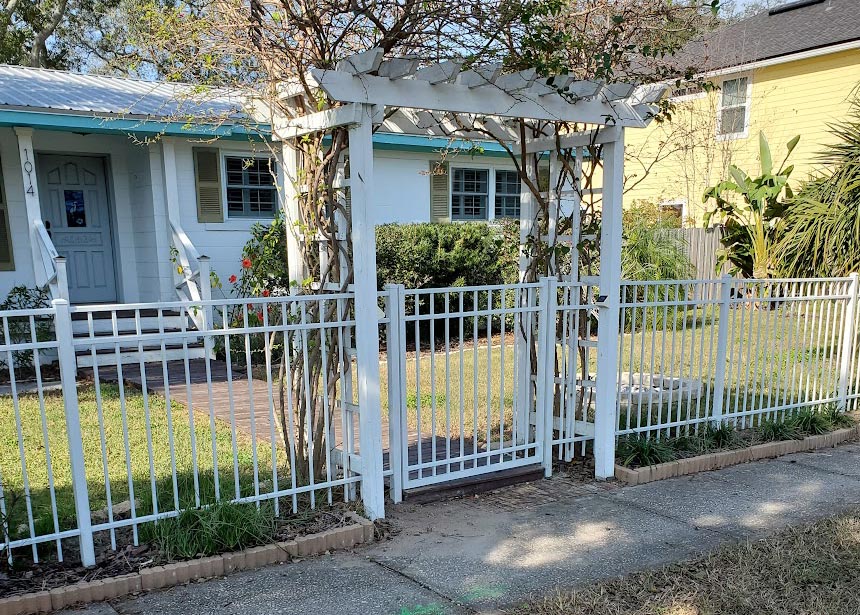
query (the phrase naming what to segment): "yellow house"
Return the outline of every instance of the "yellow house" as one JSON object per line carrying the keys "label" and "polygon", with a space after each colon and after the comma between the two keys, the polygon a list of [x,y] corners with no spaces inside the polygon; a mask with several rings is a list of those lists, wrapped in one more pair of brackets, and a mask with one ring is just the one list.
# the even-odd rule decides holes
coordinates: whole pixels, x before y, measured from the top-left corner
{"label": "yellow house", "polygon": [[797,134],[802,138],[789,161],[796,166],[792,176],[796,184],[821,168],[816,156],[824,144],[832,142],[827,126],[845,118],[860,81],[860,0],[801,0],[766,10],[731,25],[727,25],[688,45],[679,55],[687,66],[702,66],[702,77],[717,87],[711,90],[692,88],[673,92],[675,107],[671,120],[640,131],[628,131],[626,153],[625,206],[641,200],[676,210],[686,225],[701,225],[705,207],[701,198],[706,188],[727,177],[727,165],[734,164],[755,176],[758,171],[758,134],[763,131],[770,143],[775,163],[782,160],[787,142]]}

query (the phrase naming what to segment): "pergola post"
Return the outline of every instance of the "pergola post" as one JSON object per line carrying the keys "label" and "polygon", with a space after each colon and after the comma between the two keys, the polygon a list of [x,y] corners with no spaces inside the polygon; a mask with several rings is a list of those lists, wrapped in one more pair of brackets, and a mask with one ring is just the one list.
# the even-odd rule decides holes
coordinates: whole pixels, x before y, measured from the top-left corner
{"label": "pergola post", "polygon": [[305,277],[303,262],[299,224],[300,220],[300,213],[298,195],[298,152],[286,139],[282,144],[280,160],[282,172],[280,189],[281,197],[281,208],[284,213],[288,272],[290,282],[295,282],[296,286],[290,287],[289,294],[296,294],[300,289],[301,283]]}
{"label": "pergola post", "polygon": [[350,126],[349,137],[351,218],[355,299],[355,326],[359,420],[361,494],[366,513],[372,519],[385,517],[384,498],[382,432],[379,369],[379,310],[378,306],[375,227],[372,202],[370,196],[373,180],[372,105],[362,105],[359,122]]}
{"label": "pergola post", "polygon": [[[530,329],[534,326],[532,312],[522,312],[515,320],[515,365],[516,393],[514,413],[516,425],[517,444],[523,444],[529,441],[533,400],[531,382],[532,371],[530,341],[532,337]],[[523,250],[529,238],[534,231],[537,208],[535,199],[529,187],[523,182],[520,195],[519,256],[518,262],[519,268],[518,281],[526,282],[525,277],[531,259],[525,255]],[[536,183],[537,179],[530,159],[534,154],[527,154],[527,160],[523,161],[525,172],[532,181]],[[527,288],[519,291],[518,303],[519,307],[528,307],[531,293]]]}
{"label": "pergola post", "polygon": [[603,178],[602,225],[600,241],[600,258],[598,312],[598,332],[594,450],[595,460],[595,476],[600,479],[608,479],[614,475],[618,372],[618,343],[620,312],[623,174],[624,162],[624,131],[620,127],[617,139],[606,143],[603,150]]}

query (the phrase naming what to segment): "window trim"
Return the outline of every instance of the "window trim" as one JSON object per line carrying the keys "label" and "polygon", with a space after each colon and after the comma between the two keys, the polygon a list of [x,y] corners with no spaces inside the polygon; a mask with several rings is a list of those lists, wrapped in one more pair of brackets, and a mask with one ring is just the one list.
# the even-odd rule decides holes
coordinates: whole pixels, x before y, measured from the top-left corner
{"label": "window trim", "polygon": [[9,272],[16,271],[16,259],[15,259],[13,234],[11,226],[11,221],[9,213],[9,206],[8,195],[6,191],[6,183],[3,174],[3,167],[0,163],[0,216],[5,216],[6,230],[7,234],[10,259],[8,263],[0,263],[0,272]]}
{"label": "window trim", "polygon": [[[495,188],[497,171],[509,171],[516,172],[516,168],[512,166],[495,165],[483,163],[478,163],[456,164],[452,160],[449,164],[448,181],[448,214],[450,222],[492,222],[496,220],[511,219],[515,218],[499,218],[495,216],[495,197],[496,193]],[[454,192],[453,187],[455,170],[488,170],[487,215],[485,218],[455,218],[453,214],[453,200]]]}
{"label": "window trim", "polygon": [[[493,167],[488,165],[465,165],[453,166],[449,166],[449,217],[452,222],[478,222],[491,220],[491,205],[494,201],[494,179],[495,175]],[[455,217],[453,213],[453,200],[455,195],[454,184],[454,176],[457,171],[487,171],[486,216],[473,218]]]}
{"label": "window trim", "polygon": [[498,180],[497,174],[500,172],[507,173],[514,173],[521,185],[520,192],[515,194],[513,193],[501,193],[501,196],[506,197],[516,196],[519,199],[518,208],[521,214],[521,208],[522,204],[521,200],[522,188],[522,181],[519,174],[515,168],[495,168],[493,174],[493,182],[494,194],[492,206],[493,214],[493,219],[510,220],[516,220],[520,219],[520,214],[513,216],[498,216],[496,213],[496,199],[499,195],[496,191],[496,187]]}
{"label": "window trim", "polygon": [[[221,186],[224,217],[225,223],[241,223],[246,220],[255,223],[261,221],[272,221],[279,213],[279,190],[281,169],[277,159],[274,155],[261,152],[248,152],[228,150],[219,150],[222,182]],[[230,215],[227,194],[229,185],[226,164],[226,158],[259,159],[271,160],[275,162],[276,170],[273,186],[275,194],[274,209],[272,215]]]}
{"label": "window trim", "polygon": [[[741,73],[729,76],[721,80],[718,95],[715,131],[715,137],[717,141],[723,141],[746,138],[749,136],[750,120],[750,115],[752,99],[752,73]],[[746,88],[744,110],[744,123],[743,130],[739,132],[727,133],[722,133],[721,128],[723,105],[723,89],[726,82],[743,79],[747,79]],[[736,107],[727,107],[730,108],[738,108]]]}

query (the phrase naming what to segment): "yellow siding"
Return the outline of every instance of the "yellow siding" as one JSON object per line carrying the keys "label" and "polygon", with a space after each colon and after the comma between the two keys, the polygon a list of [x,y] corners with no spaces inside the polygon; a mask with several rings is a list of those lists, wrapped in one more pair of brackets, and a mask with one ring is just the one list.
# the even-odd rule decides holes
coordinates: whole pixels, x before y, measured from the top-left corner
{"label": "yellow siding", "polygon": [[715,132],[718,91],[678,105],[671,121],[652,125],[643,130],[628,129],[627,133],[625,206],[639,200],[654,202],[673,200],[686,200],[689,222],[701,223],[703,211],[702,194],[707,187],[725,178],[728,165],[733,163],[753,175],[758,173],[758,133],[764,132],[771,146],[776,164],[783,159],[785,144],[797,134],[802,137],[790,160],[796,167],[792,177],[794,186],[821,168],[817,161],[817,153],[834,139],[828,134],[828,125],[845,118],[849,109],[849,100],[860,82],[860,50],[851,50],[759,69],[748,73],[752,82],[749,132],[747,138],[716,140]]}

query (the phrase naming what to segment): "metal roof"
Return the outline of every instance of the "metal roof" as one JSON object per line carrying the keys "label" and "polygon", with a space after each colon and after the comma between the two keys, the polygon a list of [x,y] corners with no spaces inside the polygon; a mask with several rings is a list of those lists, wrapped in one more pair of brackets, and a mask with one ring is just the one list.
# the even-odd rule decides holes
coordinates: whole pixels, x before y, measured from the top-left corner
{"label": "metal roof", "polygon": [[240,115],[241,103],[239,96],[219,90],[214,97],[211,90],[202,93],[199,88],[186,84],[146,81],[99,75],[86,75],[62,71],[5,65],[0,65],[0,108],[34,111],[48,111],[107,116],[133,117],[181,121],[193,118],[203,122],[217,118],[221,120],[231,117],[236,118]]}
{"label": "metal roof", "polygon": [[784,4],[769,10],[764,10],[740,21],[720,28],[689,44],[676,55],[679,65],[699,67],[706,71],[723,69],[815,49],[823,48],[860,39],[860,2],[856,0],[819,0]]}

